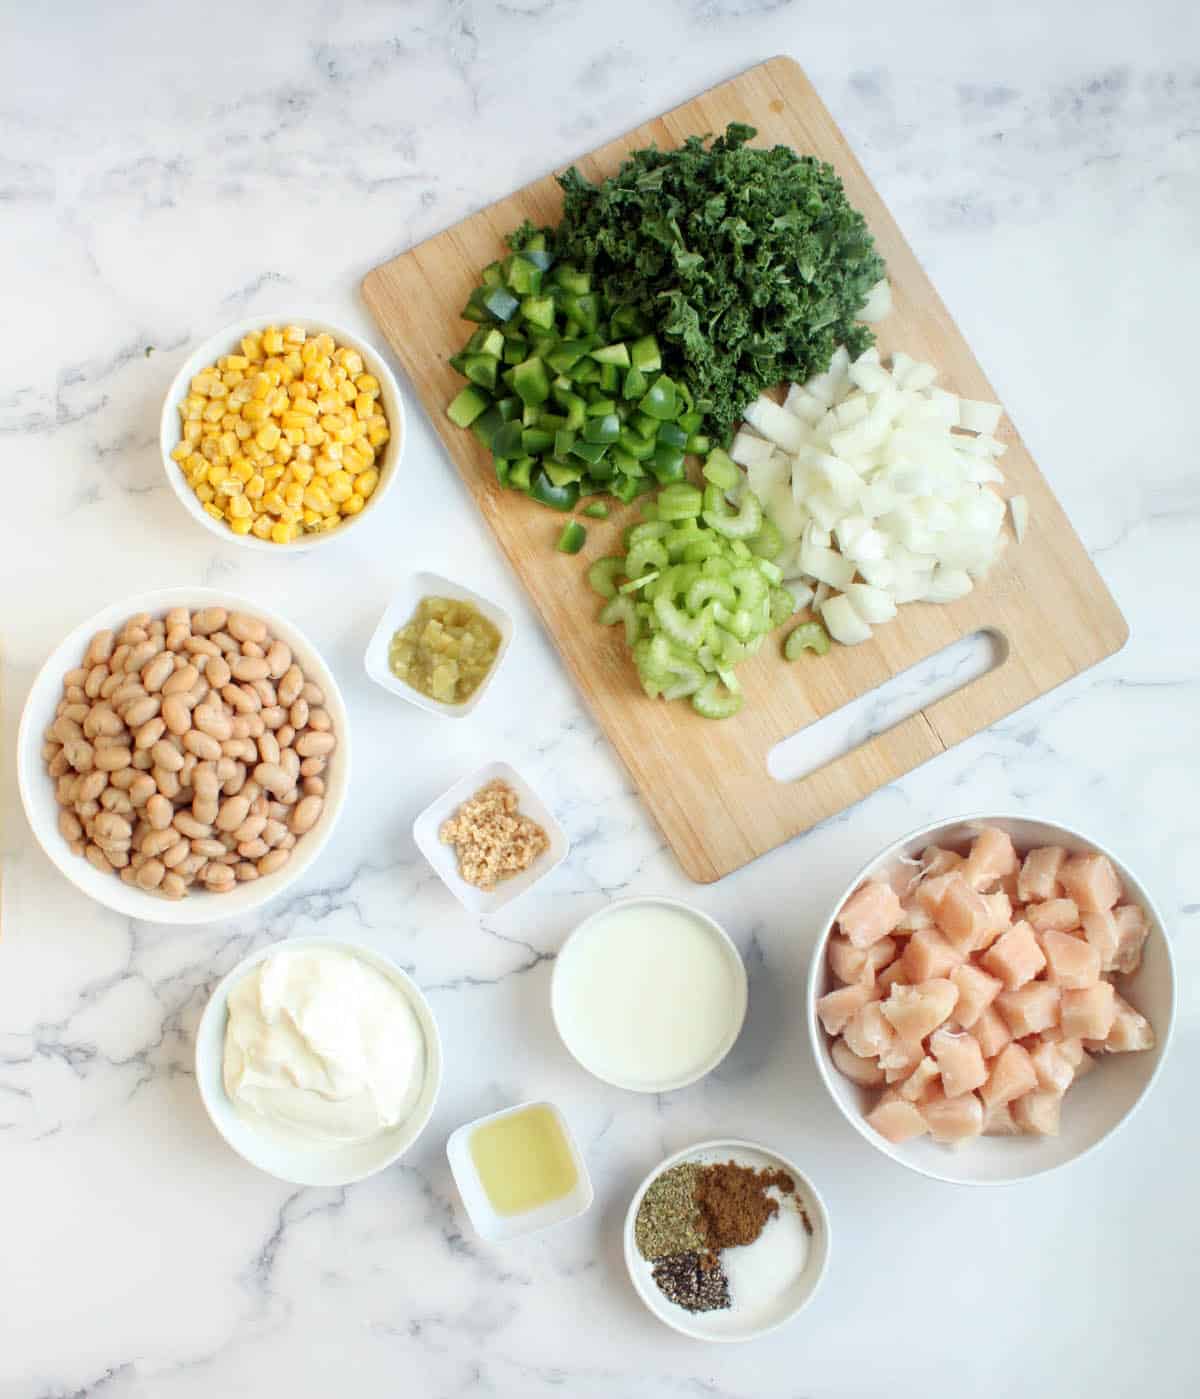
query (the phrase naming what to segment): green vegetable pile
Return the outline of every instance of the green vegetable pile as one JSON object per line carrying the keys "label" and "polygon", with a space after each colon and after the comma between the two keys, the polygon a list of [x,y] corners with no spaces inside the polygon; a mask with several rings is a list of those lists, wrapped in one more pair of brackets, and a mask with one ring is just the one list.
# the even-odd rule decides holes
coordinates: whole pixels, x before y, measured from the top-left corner
{"label": "green vegetable pile", "polygon": [[628,307],[659,336],[666,371],[688,386],[714,437],[725,443],[745,407],[762,389],[786,381],[802,382],[827,369],[835,347],[844,343],[853,358],[874,343],[871,331],[855,318],[885,270],[861,214],[850,205],[833,167],[780,145],[768,150],[749,147],[756,128],[733,122],[706,150],[703,137],[689,137],[680,149],[636,151],[612,177],[594,186],[572,168],[558,178],[565,195],[562,219],[554,235],[555,254],[592,273],[594,287],[618,313]]}
{"label": "green vegetable pile", "polygon": [[666,486],[653,503],[643,506],[643,521],[625,531],[625,554],[598,559],[587,572],[590,585],[607,601],[598,618],[606,625],[622,624],[643,689],[651,698],[690,699],[693,708],[705,718],[727,718],[739,711],[743,698],[735,667],[758,650],[767,634],[794,613],[794,598],[781,585],[781,572],[767,557],[780,549],[780,538],[729,456],[717,448],[704,466],[705,489],[681,481]]}

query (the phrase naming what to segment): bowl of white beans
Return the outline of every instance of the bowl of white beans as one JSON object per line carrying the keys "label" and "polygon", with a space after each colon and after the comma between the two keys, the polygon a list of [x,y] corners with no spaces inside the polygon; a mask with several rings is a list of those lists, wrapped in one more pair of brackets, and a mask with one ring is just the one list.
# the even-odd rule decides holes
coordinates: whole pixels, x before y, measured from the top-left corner
{"label": "bowl of white beans", "polygon": [[74,629],[46,660],[26,699],[18,736],[18,785],[33,832],[52,863],[84,894],[126,916],[167,924],[207,923],[242,915],[267,902],[303,876],[326,845],[345,799],[350,760],[347,712],[335,679],[315,648],[291,623],[253,602],[216,590],[188,587],[143,594],[114,603]]}

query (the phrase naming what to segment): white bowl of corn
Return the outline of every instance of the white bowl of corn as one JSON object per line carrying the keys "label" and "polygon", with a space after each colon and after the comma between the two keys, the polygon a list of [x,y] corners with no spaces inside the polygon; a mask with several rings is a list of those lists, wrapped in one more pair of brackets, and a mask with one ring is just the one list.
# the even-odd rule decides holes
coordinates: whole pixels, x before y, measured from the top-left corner
{"label": "white bowl of corn", "polygon": [[165,472],[176,495],[191,517],[220,538],[255,549],[303,551],[343,534],[377,508],[397,474],[406,434],[403,404],[395,378],[378,352],[350,330],[311,316],[257,316],[229,325],[201,343],[183,364],[168,390],[161,417],[160,436]]}

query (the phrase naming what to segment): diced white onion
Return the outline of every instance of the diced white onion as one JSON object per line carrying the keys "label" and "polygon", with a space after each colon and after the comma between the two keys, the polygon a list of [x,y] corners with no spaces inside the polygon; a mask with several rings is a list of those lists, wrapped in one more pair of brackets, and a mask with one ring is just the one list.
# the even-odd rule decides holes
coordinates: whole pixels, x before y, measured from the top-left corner
{"label": "diced white onion", "polygon": [[839,594],[828,598],[820,606],[821,616],[830,635],[839,642],[846,645],[860,644],[871,637],[871,628],[862,618],[847,597]]}
{"label": "diced white onion", "polygon": [[882,278],[874,285],[869,293],[866,301],[858,314],[858,319],[868,323],[875,323],[884,318],[892,310],[892,297],[890,284],[886,278]]}
{"label": "diced white onion", "polygon": [[[886,366],[874,347],[853,363],[840,347],[825,374],[790,388],[783,408],[763,395],[751,406],[731,450],[785,541],[776,561],[797,602],[822,615],[833,638],[854,645],[872,635],[870,627],[891,620],[898,605],[911,601],[951,602],[967,594],[994,562],[1007,539],[1002,529],[1006,504],[992,488],[1004,480],[995,463],[1005,447],[995,436],[1001,410],[937,387],[937,368],[897,351]],[[1022,496],[1008,502],[1018,541],[1025,532],[1029,509]]]}

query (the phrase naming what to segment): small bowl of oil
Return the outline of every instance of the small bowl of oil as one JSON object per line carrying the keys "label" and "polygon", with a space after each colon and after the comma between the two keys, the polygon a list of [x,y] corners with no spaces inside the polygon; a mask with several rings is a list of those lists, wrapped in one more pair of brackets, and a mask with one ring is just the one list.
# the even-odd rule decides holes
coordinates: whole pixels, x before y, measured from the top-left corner
{"label": "small bowl of oil", "polygon": [[450,1137],[446,1146],[449,1165],[473,1228],[489,1242],[505,1242],[578,1217],[589,1208],[595,1196],[587,1167],[561,1111],[549,1101],[535,1101],[520,1104],[461,1126]]}

